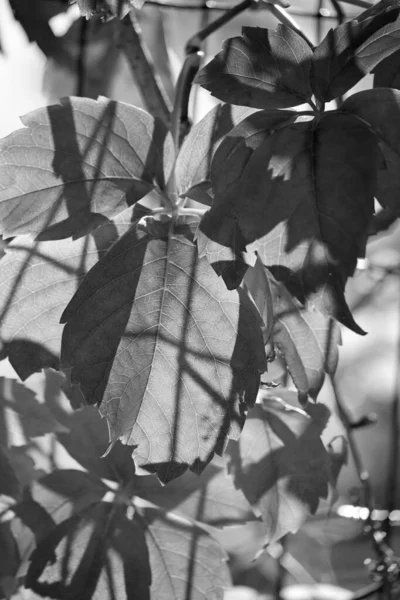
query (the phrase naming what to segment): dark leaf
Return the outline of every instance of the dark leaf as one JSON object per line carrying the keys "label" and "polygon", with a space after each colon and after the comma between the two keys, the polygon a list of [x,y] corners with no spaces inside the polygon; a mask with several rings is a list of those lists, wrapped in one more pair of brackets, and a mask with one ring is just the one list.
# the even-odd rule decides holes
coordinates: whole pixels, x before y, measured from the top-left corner
{"label": "dark leaf", "polygon": [[287,290],[283,284],[276,281],[270,272],[266,270],[272,294],[274,320],[273,331],[273,341],[284,360],[295,385],[302,397],[311,396],[315,401],[324,381],[325,372],[331,375],[335,373],[338,361],[338,346],[341,342],[340,328],[335,322],[315,310],[306,310]]}
{"label": "dark leaf", "polygon": [[357,116],[371,128],[377,135],[385,163],[378,173],[378,183],[376,195],[381,205],[392,210],[396,215],[400,217],[400,92],[396,90],[381,88],[366,90],[353,95],[344,102],[342,110]]}
{"label": "dark leaf", "polygon": [[380,87],[400,89],[400,49],[389,56],[377,65],[373,71],[374,75],[374,88]]}
{"label": "dark leaf", "polygon": [[230,38],[224,42],[222,51],[200,71],[195,80],[200,85],[224,102],[257,108],[283,108],[295,106],[308,102],[311,98],[312,92],[309,79],[312,55],[309,45],[292,29],[280,23],[276,31],[261,28],[243,27],[241,37]]}
{"label": "dark leaf", "polygon": [[99,17],[105,21],[117,16],[123,18],[132,8],[141,9],[145,1],[146,0],[75,0],[79,7],[82,15],[88,19],[92,17]]}
{"label": "dark leaf", "polygon": [[7,247],[6,255],[0,262],[0,276],[2,283],[0,290],[0,333],[3,344],[3,357],[8,356],[13,367],[21,378],[25,379],[33,373],[47,367],[58,369],[61,344],[62,327],[59,322],[63,311],[85,274],[97,261],[100,255],[117,239],[119,234],[129,228],[132,208],[120,214],[115,222],[109,222],[104,218],[105,224],[95,230],[91,236],[86,236],[75,241],[70,238],[58,241],[44,242],[35,242],[29,238],[16,237]]}
{"label": "dark leaf", "polygon": [[33,392],[29,389],[14,379],[0,377],[0,444],[8,447],[25,445],[29,443],[30,439],[50,433],[66,430],[56,420],[46,404],[38,402]]}
{"label": "dark leaf", "polygon": [[[316,512],[320,498],[326,498],[332,478],[330,467],[331,461],[320,439],[321,429],[320,420],[316,421],[299,409],[295,409],[277,399],[271,397],[262,405],[257,404],[250,413],[238,442],[230,441],[227,450],[229,465],[236,487],[242,490],[254,509],[262,516],[266,532],[265,544],[276,541],[288,533],[297,531],[308,515]],[[324,425],[329,411],[323,405],[317,405],[319,416]]]}
{"label": "dark leaf", "polygon": [[218,464],[215,459],[206,468],[200,476],[188,471],[178,479],[170,482],[164,488],[154,476],[136,477],[134,486],[135,492],[138,496],[157,505],[163,509],[182,515],[187,518],[216,527],[242,524],[256,519],[251,507],[242,492],[234,487],[232,478],[226,471],[224,460],[220,459],[222,464]]}
{"label": "dark leaf", "polygon": [[[18,498],[21,490],[19,482],[13,469],[7,454],[0,445],[0,502],[2,496],[9,498]],[[0,515],[3,512],[3,508],[0,503],[1,510]],[[0,532],[0,546],[1,544],[1,530]],[[0,523],[3,521],[0,518]],[[0,568],[0,574],[1,572],[1,566]]]}
{"label": "dark leaf", "polygon": [[250,266],[247,270],[243,280],[243,283],[250,294],[258,310],[263,322],[262,327],[263,338],[264,344],[268,344],[273,328],[275,312],[273,296],[269,279],[265,268],[258,255],[254,266]]}
{"label": "dark leaf", "polygon": [[88,404],[99,404],[101,413],[107,417],[112,444],[119,438],[125,443],[135,446],[133,455],[137,469],[156,473],[164,483],[183,473],[189,467],[199,474],[215,453],[222,453],[227,436],[238,437],[244,422],[246,406],[252,405],[257,393],[260,373],[264,368],[265,356],[255,308],[241,291],[229,292],[204,259],[199,259],[189,226],[182,225],[171,231],[172,224],[155,222],[148,229],[136,227],[122,237],[88,274],[62,316],[62,320],[67,323],[63,335],[62,364],[65,369],[71,369],[71,382],[79,386]]}
{"label": "dark leaf", "polygon": [[180,196],[186,196],[203,203],[210,205],[212,196],[211,183],[211,164],[212,158],[225,135],[250,114],[254,110],[228,105],[219,105],[215,107],[198,123],[194,126],[185,140],[178,155],[175,168],[175,173]]}
{"label": "dark leaf", "polygon": [[111,218],[141,198],[157,185],[163,186],[171,171],[174,151],[172,139],[162,124],[143,111],[134,107],[105,99],[69,98],[56,105],[36,110],[21,119],[25,127],[11,134],[0,142],[0,228],[6,236],[30,233],[41,234],[40,240],[64,238],[86,232],[95,212]]}
{"label": "dark leaf", "polygon": [[[379,154],[375,136],[357,118],[329,112],[318,121],[296,123],[279,129],[259,142],[242,171],[240,182],[230,185],[229,179],[224,189],[222,177],[216,181],[214,205],[203,219],[199,227],[207,237],[218,244],[227,246],[234,250],[236,256],[247,247],[248,251],[256,250],[264,264],[270,268],[276,278],[284,283],[290,292],[309,308],[314,308],[337,319],[357,332],[363,332],[355,323],[345,302],[343,291],[346,280],[354,272],[357,257],[364,254],[368,226],[373,215],[373,199],[376,188],[376,170]],[[231,170],[237,171],[237,159],[232,152],[232,158],[227,155],[224,167],[226,174]],[[222,144],[216,155],[215,162],[222,148]],[[230,222],[230,232],[225,230]]]}
{"label": "dark leaf", "polygon": [[[297,115],[290,111],[271,110],[258,112],[241,121],[224,139],[216,152],[212,162],[211,171],[212,186],[215,194],[219,197],[230,194],[236,194],[240,180],[253,153],[261,143],[276,130],[286,126],[295,121]],[[251,257],[244,253],[245,240],[236,226],[236,217],[224,214],[224,207],[220,213],[216,205],[212,212],[205,215],[197,233],[197,240],[200,256],[206,256],[216,272],[223,277],[228,289],[236,289],[242,280],[248,265],[254,262]]]}
{"label": "dark leaf", "polygon": [[320,100],[327,102],[342,95],[350,89],[361,79],[375,68],[377,64],[400,48],[400,23],[398,19],[400,8],[395,8],[381,13],[374,17],[359,20],[355,19],[329,31],[327,35],[314,52],[312,72],[312,85],[314,93]]}
{"label": "dark leaf", "polygon": [[37,547],[31,556],[31,561],[24,585],[40,595],[58,599],[77,598],[84,600],[126,600],[133,598],[140,600],[150,600],[150,586],[152,578],[149,565],[149,558],[143,531],[137,518],[127,519],[125,506],[109,503],[98,503],[87,508],[78,515],[70,517],[55,528]]}

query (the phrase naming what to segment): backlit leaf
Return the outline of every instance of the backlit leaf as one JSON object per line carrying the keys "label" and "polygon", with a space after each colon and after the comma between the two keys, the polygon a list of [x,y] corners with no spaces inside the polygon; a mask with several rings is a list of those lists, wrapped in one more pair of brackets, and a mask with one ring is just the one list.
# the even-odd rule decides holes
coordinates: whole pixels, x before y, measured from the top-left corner
{"label": "backlit leaf", "polygon": [[[238,442],[230,441],[227,450],[229,468],[237,488],[241,489],[254,508],[262,517],[265,527],[265,544],[276,541],[288,533],[297,531],[308,515],[316,512],[320,498],[326,498],[329,490],[328,486],[332,479],[330,468],[331,460],[320,439],[321,423],[314,420],[303,411],[291,408],[280,400],[269,397],[263,405],[257,404],[249,415]],[[317,404],[318,412],[330,414],[327,408]]]}
{"label": "backlit leaf", "polygon": [[246,407],[252,404],[257,394],[260,372],[265,368],[265,356],[257,314],[254,307],[241,291],[229,292],[205,259],[199,259],[189,226],[182,225],[172,232],[170,223],[155,223],[147,228],[135,227],[120,239],[89,273],[65,311],[61,320],[67,323],[63,335],[62,364],[65,369],[71,369],[71,382],[79,385],[87,403],[98,404],[109,425],[111,442],[121,439],[124,443],[135,446],[133,455],[137,469],[156,473],[164,483],[183,473],[189,467],[200,474],[215,452],[221,453],[228,436],[237,438],[244,422]]}
{"label": "backlit leaf", "polygon": [[327,102],[342,95],[350,89],[384,59],[400,48],[400,23],[398,19],[400,8],[396,8],[381,13],[376,16],[360,20],[355,19],[330,30],[327,35],[314,52],[312,64],[312,83],[313,91],[320,100]]}
{"label": "backlit leaf", "polygon": [[221,143],[224,136],[250,114],[254,110],[233,106],[228,104],[224,105],[219,104],[206,114],[204,118],[194,126],[186,138],[178,155],[175,170],[179,194],[210,205],[212,200],[211,180],[211,161],[216,150]]}
{"label": "backlit leaf", "polygon": [[163,186],[170,173],[173,161],[173,142],[162,124],[145,112],[129,105],[104,99],[70,98],[62,100],[61,105],[55,105],[33,111],[21,119],[25,127],[14,132],[0,142],[0,231],[7,236],[30,233],[41,234],[41,239],[65,238],[85,231],[96,213],[111,218],[141,198],[157,185]]}
{"label": "backlit leaf", "polygon": [[182,515],[187,518],[216,527],[242,524],[256,519],[251,507],[242,492],[234,487],[232,478],[226,471],[224,460],[220,459],[222,464],[218,464],[214,458],[200,476],[188,471],[179,478],[169,483],[164,488],[156,478],[151,476],[143,477],[136,477],[134,488],[136,494],[142,498],[155,504],[163,509]]}
{"label": "backlit leaf", "polygon": [[62,327],[59,323],[62,312],[73,295],[86,272],[96,263],[100,255],[117,239],[119,234],[129,227],[132,208],[120,214],[115,223],[106,221],[102,227],[98,227],[91,235],[76,240],[68,239],[46,242],[36,242],[27,237],[17,237],[7,246],[6,255],[0,262],[0,276],[2,283],[0,287],[0,334],[3,345],[3,357],[8,356],[11,363],[21,379],[25,379],[33,373],[47,367],[58,368],[61,343]]}
{"label": "backlit leaf", "polygon": [[309,78],[311,64],[312,52],[306,41],[292,29],[280,23],[276,31],[268,29],[249,27],[243,27],[241,36],[228,39],[223,43],[223,50],[199,72],[195,81],[222,101],[257,108],[283,108],[295,106],[308,102],[312,94]]}
{"label": "backlit leaf", "polygon": [[[248,251],[256,250],[264,264],[270,268],[276,278],[284,283],[290,292],[309,308],[314,308],[337,319],[357,332],[363,332],[355,323],[345,302],[343,291],[346,280],[354,272],[357,257],[363,255],[366,241],[366,230],[373,214],[373,199],[376,188],[375,176],[379,153],[375,137],[363,123],[349,115],[329,113],[317,121],[294,123],[279,129],[261,141],[245,166],[239,183],[232,187],[228,181],[225,190],[222,177],[219,181],[221,192],[216,191],[213,205],[201,222],[200,228],[212,241],[235,249],[236,255],[247,247]],[[224,163],[228,173],[231,164],[229,155]],[[231,232],[226,232],[228,221]],[[232,166],[237,164],[233,155]]]}
{"label": "backlit leaf", "polygon": [[376,196],[382,206],[390,208],[400,217],[400,91],[383,88],[377,88],[372,90],[366,90],[353,95],[344,102],[342,110],[357,116],[369,125],[377,135],[385,163],[378,173],[378,183]]}
{"label": "backlit leaf", "polygon": [[325,372],[333,376],[338,362],[338,345],[341,339],[340,328],[336,323],[317,311],[307,310],[289,293],[283,284],[276,281],[270,272],[266,270],[272,295],[274,321],[272,333],[275,346],[284,359],[290,374],[300,394],[304,398],[308,395],[316,399],[324,381]]}

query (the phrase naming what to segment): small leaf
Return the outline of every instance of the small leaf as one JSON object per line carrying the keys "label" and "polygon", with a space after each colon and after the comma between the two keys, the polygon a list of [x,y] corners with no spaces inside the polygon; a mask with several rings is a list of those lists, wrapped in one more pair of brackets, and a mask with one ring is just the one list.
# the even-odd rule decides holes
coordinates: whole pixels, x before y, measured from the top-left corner
{"label": "small leaf", "polygon": [[62,321],[67,323],[63,335],[62,366],[71,370],[71,383],[78,384],[88,404],[98,404],[101,412],[108,420],[111,442],[121,439],[123,443],[135,446],[133,455],[137,469],[147,472],[156,472],[161,481],[166,482],[181,474],[189,467],[200,474],[215,452],[222,453],[227,436],[238,437],[244,422],[246,406],[251,406],[257,394],[260,374],[265,365],[265,355],[256,312],[246,295],[236,291],[229,292],[205,259],[199,259],[190,229],[185,224],[170,232],[171,223],[154,222],[149,229],[135,227],[122,237],[88,274],[62,316]]}
{"label": "small leaf", "polygon": [[372,90],[366,90],[353,95],[344,102],[341,109],[360,118],[364,122],[375,132],[378,138],[383,156],[385,165],[378,173],[378,183],[376,196],[382,206],[389,208],[400,217],[400,91],[383,88],[377,88]]}
{"label": "small leaf", "polygon": [[250,114],[254,111],[241,107],[219,104],[206,114],[204,118],[193,127],[182,146],[176,161],[175,172],[179,194],[210,205],[212,196],[211,183],[211,161],[224,136]]}
{"label": "small leaf", "polygon": [[324,381],[325,372],[331,375],[335,373],[338,361],[338,346],[341,342],[340,328],[337,324],[317,311],[307,310],[289,293],[283,284],[276,281],[272,274],[266,269],[272,295],[273,311],[274,316],[273,335],[274,343],[284,360],[295,385],[302,397],[311,396],[315,401]]}
{"label": "small leaf", "polygon": [[[212,242],[233,248],[236,256],[241,252],[256,250],[262,261],[301,303],[335,318],[359,333],[363,332],[355,323],[345,302],[343,290],[346,279],[354,273],[357,257],[364,254],[367,231],[373,212],[373,199],[376,189],[376,172],[379,154],[376,138],[366,125],[350,115],[328,113],[318,121],[301,122],[287,125],[260,140],[242,170],[240,180],[232,185],[228,179],[224,190],[222,177],[216,182],[214,203],[200,223],[200,229]],[[233,154],[225,159],[224,172],[237,171],[237,157]],[[215,157],[216,163],[222,144]],[[221,233],[221,222],[225,227]],[[229,222],[230,231],[226,231]]]}
{"label": "small leaf", "polygon": [[103,226],[96,229],[91,236],[87,236],[74,241],[70,238],[65,240],[46,242],[35,242],[29,238],[16,238],[7,246],[6,255],[0,262],[0,276],[2,283],[0,290],[0,333],[3,344],[3,357],[8,356],[13,367],[23,380],[35,372],[47,367],[58,369],[61,344],[62,327],[59,322],[62,313],[86,272],[96,263],[99,257],[131,224],[132,209],[122,212],[115,222],[106,222]]}
{"label": "small leaf", "polygon": [[312,94],[309,78],[311,64],[312,52],[306,41],[292,29],[280,23],[276,31],[251,27],[243,27],[241,37],[230,38],[224,42],[222,51],[198,73],[195,81],[222,101],[255,108],[285,108],[299,105],[309,101]]}
{"label": "small leaf", "polygon": [[221,527],[242,524],[256,519],[251,507],[242,492],[234,487],[232,478],[226,471],[224,462],[220,459],[222,464],[218,464],[214,458],[200,476],[188,471],[178,479],[170,482],[164,488],[156,478],[151,476],[143,477],[136,477],[134,489],[138,496],[157,505],[163,509],[195,521],[216,527]]}
{"label": "small leaf", "polygon": [[[317,509],[320,498],[326,498],[328,494],[328,486],[331,481],[330,459],[320,439],[321,426],[301,410],[288,407],[283,403],[270,397],[264,405],[257,404],[251,412],[238,442],[230,441],[227,451],[230,470],[237,488],[241,489],[255,510],[259,512],[265,525],[265,544],[275,542],[288,533],[297,531],[310,513],[314,514]],[[329,413],[327,408],[317,404],[319,412]]]}
{"label": "small leaf", "polygon": [[273,299],[270,282],[265,268],[258,255],[255,264],[255,265],[248,268],[244,277],[243,282],[250,293],[255,304],[263,321],[262,331],[264,344],[268,343],[272,332],[275,312]]}
{"label": "small leaf", "polygon": [[356,19],[343,24],[336,28],[330,30],[325,38],[315,50],[312,62],[312,87],[315,95],[323,102],[327,102],[341,96],[350,89],[367,74],[371,72],[381,61],[400,48],[400,23],[398,19],[400,8],[393,9],[374,16],[360,20]]}
{"label": "small leaf", "polygon": [[0,142],[0,231],[7,236],[22,234],[41,234],[41,240],[77,236],[86,229],[95,213],[111,218],[144,196],[158,184],[162,187],[170,174],[174,158],[172,138],[162,124],[143,111],[134,107],[105,99],[69,98],[56,105],[36,110],[22,118],[25,128],[14,132]]}

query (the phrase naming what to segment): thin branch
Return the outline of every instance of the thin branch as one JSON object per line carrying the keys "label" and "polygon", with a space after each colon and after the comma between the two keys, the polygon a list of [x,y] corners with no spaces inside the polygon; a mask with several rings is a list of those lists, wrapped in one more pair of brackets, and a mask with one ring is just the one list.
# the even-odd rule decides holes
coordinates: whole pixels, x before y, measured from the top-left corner
{"label": "thin branch", "polygon": [[79,50],[77,62],[77,93],[76,91],[78,97],[83,97],[85,92],[86,68],[85,70],[86,56],[87,42],[89,26],[89,20],[82,16],[80,20],[80,25]]}
{"label": "thin branch", "polygon": [[273,16],[279,21],[294,30],[300,36],[306,41],[310,48],[314,50],[315,47],[292,16],[283,8],[281,6],[272,4],[267,4],[266,6]]}
{"label": "thin branch", "polygon": [[138,24],[136,20],[128,14],[120,22],[118,46],[122,49],[126,56],[131,67],[133,75],[137,83],[144,102],[148,110],[154,117],[158,117],[169,126],[171,115],[169,99],[164,89],[161,81],[154,70],[151,57],[141,38],[141,32]]}
{"label": "thin branch", "polygon": [[373,583],[353,593],[352,597],[351,595],[351,600],[363,600],[372,596],[379,592],[383,589],[383,583]]}
{"label": "thin branch", "polygon": [[343,3],[344,3],[362,8],[367,9],[371,7],[372,5],[372,3],[364,0],[339,0]]}

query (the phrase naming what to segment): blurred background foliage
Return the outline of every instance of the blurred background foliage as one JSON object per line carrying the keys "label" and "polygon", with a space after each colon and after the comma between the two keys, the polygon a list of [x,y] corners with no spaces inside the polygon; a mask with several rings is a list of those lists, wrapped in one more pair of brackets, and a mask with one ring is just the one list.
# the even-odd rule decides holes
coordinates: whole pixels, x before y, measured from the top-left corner
{"label": "blurred background foliage", "polygon": [[[347,288],[348,302],[357,322],[369,334],[362,338],[344,329],[336,385],[354,421],[374,412],[377,418],[376,424],[355,430],[355,436],[370,476],[377,508],[385,508],[388,469],[391,451],[391,408],[398,386],[400,335],[399,299],[400,295],[400,227],[394,224],[388,231],[371,237],[366,258]],[[335,585],[354,590],[368,583],[367,571],[362,562],[372,554],[368,536],[363,533],[363,520],[338,516],[336,507],[359,504],[361,493],[352,457],[341,471],[336,504],[326,503],[315,517],[309,520],[298,534],[287,536],[282,545],[277,544],[252,562],[262,540],[258,523],[221,530],[217,537],[229,554],[236,589],[229,594],[229,599],[264,597],[273,593],[275,579],[279,572],[285,584],[316,582]],[[84,456],[86,468],[103,470],[102,476],[110,477],[110,464],[99,459],[107,440],[106,425],[92,408],[74,413],[60,388],[60,376],[53,371],[30,377],[26,383],[31,395],[16,382],[12,390],[8,379],[0,379],[0,425],[4,443],[4,431],[10,428],[7,399],[10,395],[30,410],[31,427],[38,421],[43,429],[33,442],[28,429],[14,416],[13,435],[7,455],[17,474],[16,486],[22,486],[57,468],[80,468]],[[13,16],[8,0],[0,0],[0,78],[2,83],[0,98],[0,138],[20,126],[18,117],[31,110],[56,101],[61,97],[76,94],[79,86],[77,73],[82,25],[75,7],[51,16],[51,2],[43,1],[49,16],[49,29],[44,30],[40,43],[31,42],[24,28]],[[170,99],[183,60],[186,40],[215,17],[215,12],[182,8],[170,9],[146,4],[138,16],[144,39]],[[100,94],[143,107],[142,96],[132,77],[131,69],[115,44],[114,24],[91,21],[86,24],[87,45],[84,58],[85,81],[83,95],[95,97]],[[324,2],[318,19],[311,15],[320,7],[319,0],[296,0],[290,3],[298,23],[309,38],[316,44],[336,22],[331,2]],[[243,25],[275,28],[276,20],[265,10],[248,11],[211,36],[205,45],[205,59],[209,59],[218,52],[224,39],[239,34]],[[12,593],[14,584],[9,576],[15,553],[5,525],[0,524],[0,581],[5,595]],[[327,442],[344,433],[336,411],[331,385],[327,379],[319,398],[333,413],[323,436]],[[195,89],[192,95],[191,111],[193,122],[198,121],[217,102],[205,90]],[[119,446],[116,468],[126,468],[129,449]],[[17,376],[7,361],[1,361],[0,376],[16,380]],[[400,527],[394,527],[393,545],[398,555],[400,551]],[[13,598],[33,598],[32,592],[20,589]],[[347,16],[354,16],[359,10],[342,4]],[[368,76],[356,88],[362,89],[370,86],[372,80]],[[279,367],[274,365],[268,379],[280,376]],[[19,0],[13,4],[17,9],[30,4],[27,0]],[[339,591],[331,591],[331,595],[318,597],[341,598]],[[396,504],[400,510],[400,484]],[[55,417],[58,423],[55,431],[51,420]],[[10,495],[7,490],[0,489],[0,494]],[[47,411],[40,413],[44,403]]]}

